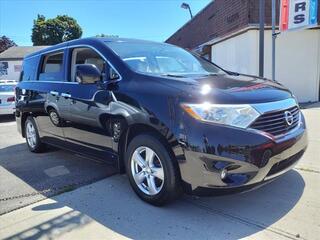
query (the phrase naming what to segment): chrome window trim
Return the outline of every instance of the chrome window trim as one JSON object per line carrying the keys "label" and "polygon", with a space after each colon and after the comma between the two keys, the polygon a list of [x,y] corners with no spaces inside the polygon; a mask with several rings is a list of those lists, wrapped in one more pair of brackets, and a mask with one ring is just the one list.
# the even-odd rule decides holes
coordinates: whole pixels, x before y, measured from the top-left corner
{"label": "chrome window trim", "polygon": [[[102,59],[108,63],[110,67],[112,67],[115,71],[120,77],[120,78],[112,82],[118,82],[122,80],[123,79],[121,74],[119,72],[109,60],[98,50],[94,47],[90,45],[86,44],[75,44],[77,45],[73,45],[62,47],[55,49],[45,51],[26,58],[26,59],[35,57],[49,54],[55,52],[67,49],[77,48],[86,47],[91,49],[95,51],[99,54]],[[58,82],[69,83],[72,81],[41,81],[44,82]],[[29,82],[41,82],[39,81],[26,81]],[[78,83],[76,82],[71,82],[76,84]]]}
{"label": "chrome window trim", "polygon": [[102,58],[107,62],[110,67],[112,67],[119,76],[119,79],[118,79],[113,82],[117,82],[122,80],[122,77],[120,73],[119,72],[109,60],[98,50],[94,47],[90,45],[84,44],[77,44],[79,45],[74,45],[66,47],[69,49],[74,48],[78,48],[85,47],[90,48],[98,53],[100,56]]}
{"label": "chrome window trim", "polygon": [[27,59],[40,56],[43,55],[44,55],[56,52],[56,51],[60,51],[64,50],[68,48],[67,46],[58,48],[55,49],[47,50],[41,53],[37,53],[31,56],[28,56],[24,59]]}
{"label": "chrome window trim", "polygon": [[30,81],[22,81],[27,83],[31,82],[32,83],[59,83],[74,84],[78,84],[78,82],[63,81],[47,81],[37,80],[34,80]]}

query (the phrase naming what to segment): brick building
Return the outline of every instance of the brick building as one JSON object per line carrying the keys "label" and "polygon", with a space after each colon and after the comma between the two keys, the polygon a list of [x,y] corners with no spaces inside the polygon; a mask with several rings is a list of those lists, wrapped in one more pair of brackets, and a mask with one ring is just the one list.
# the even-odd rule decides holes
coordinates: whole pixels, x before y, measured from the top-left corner
{"label": "brick building", "polygon": [[[185,48],[192,49],[227,69],[244,73],[258,75],[258,65],[259,53],[258,49],[259,41],[259,0],[215,0],[210,3],[192,19],[174,33],[174,34],[165,41]],[[319,26],[309,30],[303,30],[281,33],[278,37],[276,42],[277,46],[276,61],[276,79],[293,90],[300,102],[319,101],[320,64],[320,24]],[[265,76],[271,78],[271,0],[265,0]],[[280,0],[276,0],[277,24]],[[320,23],[320,4],[318,4],[318,23]],[[301,79],[308,80],[307,86]]]}
{"label": "brick building", "polygon": [[[230,35],[232,33],[247,29],[249,27],[259,28],[259,0],[213,0],[192,19],[179,29],[171,36],[166,41],[166,42],[180,46],[184,48],[193,49],[213,39],[219,38]],[[271,27],[271,0],[265,0],[265,20],[266,28]],[[318,4],[318,23],[320,23],[320,4]],[[276,0],[277,7],[276,12],[278,13],[280,0]],[[278,14],[276,22],[278,23]]]}

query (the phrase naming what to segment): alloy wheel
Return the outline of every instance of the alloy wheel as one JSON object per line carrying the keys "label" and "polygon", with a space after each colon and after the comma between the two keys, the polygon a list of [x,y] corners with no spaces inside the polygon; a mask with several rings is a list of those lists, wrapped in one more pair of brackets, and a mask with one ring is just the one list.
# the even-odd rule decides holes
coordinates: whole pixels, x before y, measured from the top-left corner
{"label": "alloy wheel", "polygon": [[31,121],[27,122],[26,129],[26,136],[28,143],[31,148],[35,148],[37,141],[36,131],[35,128],[31,122],[29,122]]}
{"label": "alloy wheel", "polygon": [[161,190],[163,186],[164,182],[164,170],[162,165],[161,160],[154,151],[150,148],[143,146],[141,146],[136,149],[132,155],[131,160],[131,171],[134,181],[141,191],[148,195],[154,195],[158,194]]}

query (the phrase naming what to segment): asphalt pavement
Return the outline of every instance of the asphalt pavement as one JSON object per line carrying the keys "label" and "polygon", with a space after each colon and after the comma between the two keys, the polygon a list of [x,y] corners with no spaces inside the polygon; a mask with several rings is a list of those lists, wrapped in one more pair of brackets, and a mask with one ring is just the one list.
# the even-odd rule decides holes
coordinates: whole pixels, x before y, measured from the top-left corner
{"label": "asphalt pavement", "polygon": [[[22,208],[0,216],[0,239],[154,239],[311,239],[319,239],[320,233],[320,162],[320,103],[303,110],[306,117],[309,135],[309,147],[296,168],[274,181],[256,190],[239,194],[215,197],[196,197],[185,195],[180,199],[169,205],[161,208],[149,205],[138,199],[131,189],[125,175],[116,175],[109,177],[109,168],[105,165],[105,172],[101,169],[103,165],[86,158],[82,158],[61,150],[55,150],[36,157],[28,152],[22,139],[13,133],[10,122],[0,123],[0,190],[1,198],[34,190],[42,189],[35,182],[39,182],[35,176],[28,180],[20,172],[24,172],[28,161],[35,159],[34,169],[39,165],[38,174],[51,182],[48,186],[60,182],[54,178],[66,178],[65,183],[79,178],[66,177],[70,174],[76,176],[77,171],[81,172],[84,179],[101,174],[102,180],[96,182],[61,194],[54,194],[49,198],[37,202]],[[0,201],[0,209],[11,209],[4,205]],[[48,166],[44,163],[47,159],[51,162]],[[81,166],[91,166],[89,171]],[[63,175],[55,177],[60,171]],[[10,188],[20,188],[14,191]],[[12,165],[17,167],[10,168],[12,160]]]}
{"label": "asphalt pavement", "polygon": [[116,173],[116,170],[106,162],[88,158],[84,156],[78,155],[65,151],[53,148],[49,148],[45,153],[36,154],[29,152],[25,140],[17,131],[15,119],[9,116],[0,116],[0,211],[0,215],[22,207],[34,202],[68,191],[73,190],[81,186],[95,182]]}

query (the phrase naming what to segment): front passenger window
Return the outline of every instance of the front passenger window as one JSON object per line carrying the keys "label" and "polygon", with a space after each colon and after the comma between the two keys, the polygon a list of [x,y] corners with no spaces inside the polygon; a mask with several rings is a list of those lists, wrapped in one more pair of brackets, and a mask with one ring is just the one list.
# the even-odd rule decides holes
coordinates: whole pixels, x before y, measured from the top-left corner
{"label": "front passenger window", "polygon": [[100,71],[100,72],[104,72],[105,64],[105,62],[100,55],[93,50],[89,48],[77,48],[72,51],[71,69],[71,81],[76,81],[76,75],[75,77],[76,69],[76,65],[81,64],[91,64],[96,66]]}

